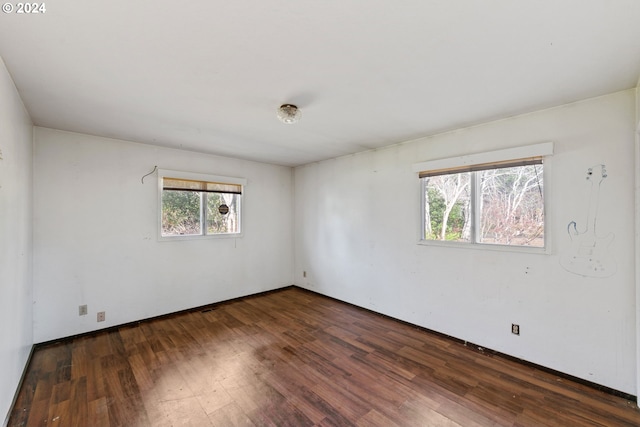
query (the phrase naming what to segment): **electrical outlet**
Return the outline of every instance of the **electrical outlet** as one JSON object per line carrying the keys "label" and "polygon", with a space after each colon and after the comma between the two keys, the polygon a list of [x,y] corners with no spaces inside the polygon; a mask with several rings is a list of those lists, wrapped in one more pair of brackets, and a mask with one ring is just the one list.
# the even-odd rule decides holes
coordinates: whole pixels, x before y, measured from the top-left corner
{"label": "electrical outlet", "polygon": [[88,314],[88,308],[86,304],[84,305],[80,305],[79,308],[79,316],[83,316]]}
{"label": "electrical outlet", "polygon": [[97,320],[98,322],[102,322],[106,320],[105,319],[106,313],[103,311],[97,313]]}
{"label": "electrical outlet", "polygon": [[305,271],[303,271],[303,277],[306,278],[307,276],[307,272]]}
{"label": "electrical outlet", "polygon": [[520,335],[520,328],[518,324],[512,324],[511,330],[512,334],[519,335]]}

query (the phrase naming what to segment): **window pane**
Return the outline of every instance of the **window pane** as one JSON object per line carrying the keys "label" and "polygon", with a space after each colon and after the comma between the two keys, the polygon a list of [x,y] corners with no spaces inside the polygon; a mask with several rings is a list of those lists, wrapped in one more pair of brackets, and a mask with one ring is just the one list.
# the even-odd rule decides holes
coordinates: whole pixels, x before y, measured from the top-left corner
{"label": "window pane", "polygon": [[200,220],[201,193],[190,191],[162,190],[162,236],[190,235],[198,235],[202,234]]}
{"label": "window pane", "polygon": [[480,196],[479,201],[480,217],[479,243],[544,247],[544,218],[542,165],[532,165],[527,166],[488,170],[477,173],[480,184]]}
{"label": "window pane", "polygon": [[466,241],[470,241],[470,173],[459,173],[457,174],[442,175],[424,178],[425,182],[425,240]]}
{"label": "window pane", "polygon": [[207,203],[207,210],[206,214],[207,222],[207,234],[235,233],[239,233],[239,203],[240,195],[227,193],[206,193]]}

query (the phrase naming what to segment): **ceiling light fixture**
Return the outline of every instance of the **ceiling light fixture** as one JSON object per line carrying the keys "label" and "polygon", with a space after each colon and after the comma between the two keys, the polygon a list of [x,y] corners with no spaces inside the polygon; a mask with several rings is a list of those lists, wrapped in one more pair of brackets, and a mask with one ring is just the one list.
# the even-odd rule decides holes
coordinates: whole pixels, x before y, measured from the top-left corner
{"label": "ceiling light fixture", "polygon": [[290,104],[282,104],[278,109],[277,116],[283,123],[287,124],[291,124],[296,123],[301,118],[301,113],[297,106]]}

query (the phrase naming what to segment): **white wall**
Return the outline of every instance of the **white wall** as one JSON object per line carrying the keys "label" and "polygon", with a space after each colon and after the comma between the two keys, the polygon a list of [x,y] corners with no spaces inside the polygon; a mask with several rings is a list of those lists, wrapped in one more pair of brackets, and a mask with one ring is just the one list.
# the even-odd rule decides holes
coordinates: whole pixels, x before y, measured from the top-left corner
{"label": "white wall", "polygon": [[7,415],[33,343],[32,320],[32,166],[33,126],[2,59],[0,60],[0,244],[0,421]]}
{"label": "white wall", "polygon": [[[440,332],[628,393],[636,394],[636,358],[634,260],[634,170],[635,92],[631,90],[380,149],[295,168],[295,281],[297,285]],[[547,233],[550,238],[550,254],[535,254],[419,245],[420,184],[411,164],[429,160],[532,144],[554,140],[556,154],[545,163],[547,202]],[[558,259],[571,248],[566,226],[571,220],[584,221],[589,193],[584,176],[588,167],[601,163],[607,166],[609,176],[602,185],[598,230],[616,234],[609,251],[617,264],[617,273],[610,278],[587,278],[564,271]],[[511,335],[511,323],[520,323],[521,336]]]}
{"label": "white wall", "polygon": [[[293,256],[292,205],[293,186],[291,168],[207,155],[36,127],[34,141],[35,218],[34,239],[34,336],[37,343],[277,288],[292,285]],[[169,242],[157,240],[157,179],[155,175],[147,177],[143,185],[140,178],[153,169],[155,164],[160,168],[245,178],[248,180],[243,197],[243,237]],[[82,304],[88,304],[89,314],[80,318],[77,307]],[[106,311],[106,323],[96,323],[97,311]]]}

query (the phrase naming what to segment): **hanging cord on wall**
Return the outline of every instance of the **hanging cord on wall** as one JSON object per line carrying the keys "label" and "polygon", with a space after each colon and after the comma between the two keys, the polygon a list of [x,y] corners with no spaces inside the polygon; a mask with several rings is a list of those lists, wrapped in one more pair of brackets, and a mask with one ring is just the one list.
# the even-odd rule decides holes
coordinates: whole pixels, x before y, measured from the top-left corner
{"label": "hanging cord on wall", "polygon": [[154,166],[153,170],[142,177],[141,180],[142,184],[144,184],[144,178],[156,172],[158,168],[157,166]]}

